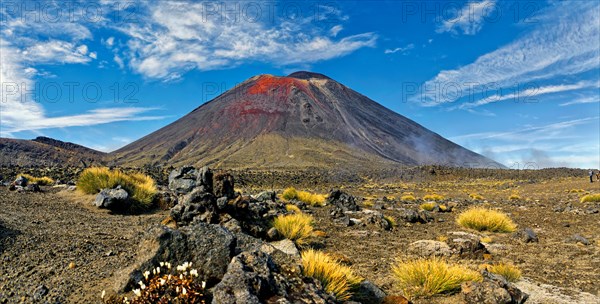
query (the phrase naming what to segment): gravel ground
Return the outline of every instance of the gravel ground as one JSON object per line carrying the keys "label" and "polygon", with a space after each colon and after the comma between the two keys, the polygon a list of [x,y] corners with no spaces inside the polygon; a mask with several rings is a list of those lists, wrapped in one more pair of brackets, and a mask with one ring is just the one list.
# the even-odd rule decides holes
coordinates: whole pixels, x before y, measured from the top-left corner
{"label": "gravel ground", "polygon": [[94,196],[82,196],[76,193],[54,188],[46,188],[44,193],[24,193],[10,192],[4,187],[0,187],[0,303],[98,303],[103,286],[110,286],[110,278],[119,270],[129,265],[136,253],[139,235],[151,225],[159,223],[166,213],[161,213],[130,216],[110,214],[107,210],[99,210],[89,205]]}

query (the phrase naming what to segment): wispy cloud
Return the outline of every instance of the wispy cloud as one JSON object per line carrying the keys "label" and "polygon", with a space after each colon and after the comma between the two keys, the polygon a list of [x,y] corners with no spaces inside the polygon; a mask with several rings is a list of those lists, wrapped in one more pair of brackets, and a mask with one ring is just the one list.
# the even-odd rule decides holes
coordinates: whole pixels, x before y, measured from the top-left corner
{"label": "wispy cloud", "polygon": [[573,84],[550,85],[541,87],[533,87],[513,93],[503,95],[497,94],[488,97],[474,102],[464,103],[457,107],[460,109],[470,109],[491,103],[507,100],[530,102],[537,96],[548,94],[578,90],[586,88],[596,88],[600,87],[599,82],[581,81],[580,82]]}
{"label": "wispy cloud", "polygon": [[414,44],[410,43],[412,44],[409,44],[404,47],[399,47],[392,49],[387,49],[383,52],[386,54],[393,54],[399,52],[403,53],[404,54],[408,51],[414,49]]}
{"label": "wispy cloud", "polygon": [[598,25],[600,21],[600,3],[593,1],[570,1],[554,3],[538,17],[538,22],[533,29],[513,42],[494,51],[481,56],[472,63],[453,70],[442,71],[422,86],[428,89],[413,100],[424,106],[433,106],[455,101],[465,96],[461,95],[445,97],[442,91],[449,85],[457,86],[463,88],[469,87],[479,92],[483,92],[492,88],[509,88],[517,84],[530,83],[563,75],[575,75],[599,68],[600,45],[591,41],[597,41],[600,31]]}
{"label": "wispy cloud", "polygon": [[581,104],[595,103],[600,104],[600,96],[590,96],[586,97],[583,97],[567,102],[559,104],[559,106],[567,106]]}
{"label": "wispy cloud", "polygon": [[486,17],[490,15],[495,10],[496,4],[496,0],[485,0],[480,2],[474,1],[468,2],[462,9],[458,10],[453,18],[448,20],[444,20],[438,27],[436,31],[440,33],[447,32],[456,33],[461,32],[467,35],[473,35],[480,31],[483,26]]}
{"label": "wispy cloud", "polygon": [[534,126],[525,126],[506,131],[492,132],[483,132],[467,134],[450,138],[452,140],[470,149],[483,154],[512,168],[522,169],[526,166],[530,168],[557,167],[576,167],[583,168],[591,166],[599,162],[598,153],[600,146],[597,133],[593,135],[600,121],[599,116],[581,118]]}
{"label": "wispy cloud", "polygon": [[343,56],[365,47],[374,47],[378,36],[373,33],[363,33],[336,38],[342,26],[334,27],[327,32],[314,24],[315,18],[321,19],[331,15],[344,21],[347,17],[337,10],[329,7],[321,9],[322,15],[294,19],[292,22],[275,18],[271,20],[248,20],[244,18],[232,18],[224,11],[208,18],[204,11],[206,7],[204,3],[164,1],[156,3],[141,2],[144,24],[135,23],[119,29],[128,37],[127,50],[122,56],[135,71],[149,78],[168,80],[178,79],[189,70],[210,70],[230,68],[248,62],[266,62],[281,66],[297,64],[307,64]]}

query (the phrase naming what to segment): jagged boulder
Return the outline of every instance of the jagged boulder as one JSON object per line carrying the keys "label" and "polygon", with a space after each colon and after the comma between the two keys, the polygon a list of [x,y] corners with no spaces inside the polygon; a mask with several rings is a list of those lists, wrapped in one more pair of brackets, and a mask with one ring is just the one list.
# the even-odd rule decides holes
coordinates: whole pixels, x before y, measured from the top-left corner
{"label": "jagged boulder", "polygon": [[236,237],[230,232],[219,225],[200,223],[175,229],[164,226],[152,227],[143,238],[138,251],[138,258],[131,268],[124,270],[125,280],[116,280],[119,285],[117,289],[121,291],[127,291],[136,287],[137,282],[142,280],[144,271],[153,269],[161,262],[168,262],[177,265],[187,262],[192,262],[194,268],[198,270],[199,279],[207,282],[207,286],[212,286],[219,282],[226,272],[228,265],[235,253],[236,243]]}
{"label": "jagged boulder", "polygon": [[117,188],[113,189],[103,189],[96,195],[95,199],[92,204],[99,208],[103,208],[115,211],[127,209],[131,204],[129,200],[129,195],[126,190],[122,189],[121,186],[117,186]]}
{"label": "jagged boulder", "polygon": [[529,296],[521,291],[513,284],[509,282],[501,276],[484,271],[483,274],[483,282],[466,282],[461,285],[461,290],[464,300],[468,304],[518,304],[525,303]]}
{"label": "jagged boulder", "polygon": [[489,252],[486,248],[480,241],[480,237],[474,234],[469,233],[465,232],[449,232],[448,235],[449,237],[447,242],[451,249],[453,254],[457,255],[462,258],[471,259],[483,259],[485,254],[489,254]]}
{"label": "jagged boulder", "polygon": [[229,199],[233,199],[235,196],[234,186],[235,186],[234,178],[231,174],[227,173],[219,173],[214,176],[214,194],[218,197],[226,197]]}
{"label": "jagged boulder", "polygon": [[285,255],[281,256],[276,251],[272,255],[260,250],[245,251],[234,257],[228,266],[227,271],[222,280],[213,290],[213,304],[224,303],[239,304],[258,303],[336,303],[332,297],[326,294],[310,281],[305,282],[299,274],[300,270],[297,264],[289,262],[289,256]]}
{"label": "jagged boulder", "polygon": [[350,211],[359,211],[360,207],[357,205],[355,197],[347,193],[340,190],[333,190],[329,195],[327,200],[327,204],[335,206],[335,208],[339,209],[343,212]]}
{"label": "jagged boulder", "polygon": [[407,250],[409,254],[421,257],[437,257],[450,256],[452,252],[450,247],[444,242],[437,241],[431,240],[420,240],[409,244]]}
{"label": "jagged boulder", "polygon": [[217,200],[213,194],[205,191],[203,187],[199,187],[183,197],[179,203],[175,207],[171,208],[170,215],[178,224],[186,225],[195,220],[196,216],[198,221],[209,223],[215,223],[218,221]]}

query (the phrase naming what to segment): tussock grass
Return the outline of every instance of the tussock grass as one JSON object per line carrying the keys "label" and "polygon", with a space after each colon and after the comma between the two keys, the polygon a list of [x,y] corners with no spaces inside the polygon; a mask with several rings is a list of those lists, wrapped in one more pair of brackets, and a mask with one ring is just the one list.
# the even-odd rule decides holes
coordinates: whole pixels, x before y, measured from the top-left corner
{"label": "tussock grass", "polygon": [[429,259],[420,259],[404,262],[398,262],[392,266],[392,271],[399,288],[403,291],[404,295],[410,298],[419,297],[429,297],[438,294],[446,294],[455,292],[460,290],[460,286],[463,282],[472,281],[481,281],[482,279],[480,274],[463,266],[454,265],[450,265],[440,258],[433,258]]}
{"label": "tussock grass", "polygon": [[487,270],[492,273],[500,275],[510,282],[516,282],[521,279],[522,273],[520,269],[514,265],[510,264],[509,264],[499,263],[501,264],[491,265],[487,265]]}
{"label": "tussock grass", "polygon": [[505,213],[484,208],[476,207],[477,208],[472,208],[460,214],[457,219],[457,223],[462,226],[468,228],[480,231],[501,232],[514,232],[516,229],[516,225]]}
{"label": "tussock grass", "polygon": [[420,207],[423,210],[428,211],[432,211],[438,204],[434,202],[428,202],[421,204]]}
{"label": "tussock grass", "polygon": [[444,200],[444,196],[437,194],[428,194],[423,197],[423,200],[427,200],[436,201]]}
{"label": "tussock grass", "polygon": [[589,194],[582,197],[580,201],[583,203],[588,202],[600,202],[600,193],[598,194]]}
{"label": "tussock grass", "polygon": [[384,221],[385,219],[389,224],[391,227],[395,227],[397,226],[397,222],[396,221],[393,217],[385,215],[384,217]]}
{"label": "tussock grass", "polygon": [[509,200],[519,200],[521,199],[520,195],[516,194],[518,193],[514,193],[509,196]]}
{"label": "tussock grass", "polygon": [[301,211],[299,207],[295,205],[291,204],[287,204],[285,207],[287,211],[293,212],[296,213],[301,213]]}
{"label": "tussock grass", "polygon": [[326,292],[334,294],[339,301],[349,300],[353,293],[363,279],[360,276],[356,275],[350,267],[341,264],[340,261],[325,253],[310,249],[305,251],[301,255],[302,261],[303,275],[319,280]]}
{"label": "tussock grass", "polygon": [[480,240],[480,242],[485,243],[491,243],[493,242],[493,238],[489,236],[484,236],[486,237],[481,237]]}
{"label": "tussock grass", "polygon": [[37,184],[41,186],[45,186],[49,185],[54,184],[55,181],[51,178],[46,176],[40,177],[35,177],[29,174],[23,173],[22,173],[17,176],[21,176],[27,179],[28,181],[28,183],[33,183]]}
{"label": "tussock grass", "polygon": [[472,193],[468,195],[470,196],[470,198],[474,200],[484,200],[484,197],[476,193]]}
{"label": "tussock grass", "polygon": [[312,206],[324,206],[325,204],[326,196],[321,194],[314,194],[309,192],[296,190],[295,188],[291,187],[286,189],[285,189],[281,196],[282,199],[287,200],[291,200],[295,199],[303,202]]}
{"label": "tussock grass", "polygon": [[415,201],[416,199],[413,194],[409,194],[401,196],[401,201]]}
{"label": "tussock grass", "polygon": [[84,170],[80,175],[77,182],[77,189],[86,194],[96,194],[102,189],[106,188],[111,189],[119,185],[128,192],[132,199],[146,207],[150,206],[157,191],[154,180],[150,177],[140,173],[126,174],[117,169],[111,170],[105,167],[94,167]]}
{"label": "tussock grass", "polygon": [[311,215],[301,213],[297,213],[288,215],[281,215],[274,219],[273,225],[284,237],[293,241],[298,245],[304,245],[306,241],[313,233],[313,224],[314,220]]}
{"label": "tussock grass", "polygon": [[572,189],[567,192],[569,193],[582,193],[586,191],[583,189]]}

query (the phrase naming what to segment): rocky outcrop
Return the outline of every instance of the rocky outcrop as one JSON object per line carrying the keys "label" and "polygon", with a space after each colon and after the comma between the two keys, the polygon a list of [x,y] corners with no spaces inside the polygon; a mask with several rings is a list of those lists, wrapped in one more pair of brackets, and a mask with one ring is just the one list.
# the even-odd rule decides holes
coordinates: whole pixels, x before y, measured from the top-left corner
{"label": "rocky outcrop", "polygon": [[513,284],[504,279],[502,276],[494,274],[484,271],[482,275],[484,280],[481,282],[467,282],[462,284],[461,289],[464,300],[467,304],[518,304],[525,303],[529,296],[521,291]]}

